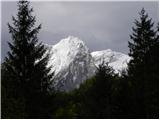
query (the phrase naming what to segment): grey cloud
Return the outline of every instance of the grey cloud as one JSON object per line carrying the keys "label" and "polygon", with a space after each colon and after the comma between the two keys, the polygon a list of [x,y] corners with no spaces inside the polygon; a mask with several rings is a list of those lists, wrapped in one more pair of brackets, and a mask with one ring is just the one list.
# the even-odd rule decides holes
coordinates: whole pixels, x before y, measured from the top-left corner
{"label": "grey cloud", "polygon": [[[85,41],[91,51],[100,50],[109,48],[113,50],[122,52],[128,54],[128,46],[129,34],[131,34],[131,28],[134,24],[133,25],[134,19],[138,19],[138,12],[144,7],[149,14],[150,18],[151,16],[155,22],[158,22],[158,2],[118,2],[100,2],[95,2],[31,2],[31,5],[34,9],[34,13],[37,17],[37,24],[42,23],[42,29],[39,35],[40,39],[44,41],[45,43],[50,44],[55,44],[61,39],[70,35],[76,36]],[[17,9],[15,2],[2,2],[2,45],[8,39],[10,38],[7,32],[8,32],[6,24],[7,22],[11,22],[11,15],[15,15]],[[6,51],[2,49],[2,53],[6,54]]]}

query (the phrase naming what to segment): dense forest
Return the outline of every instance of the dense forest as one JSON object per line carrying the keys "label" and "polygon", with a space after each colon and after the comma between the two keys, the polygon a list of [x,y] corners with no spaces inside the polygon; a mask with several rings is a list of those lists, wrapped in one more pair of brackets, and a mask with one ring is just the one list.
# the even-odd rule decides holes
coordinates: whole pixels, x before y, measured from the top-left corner
{"label": "dense forest", "polygon": [[40,29],[41,29],[41,25],[35,27],[36,19],[32,14],[33,10],[30,6],[29,2],[24,0],[18,1],[18,12],[16,17],[12,17],[13,24],[7,24],[13,41],[8,43],[10,50],[5,60],[1,65],[1,112],[2,118],[75,118],[88,118],[92,119],[97,118],[101,119],[106,118],[159,118],[159,30],[159,26],[155,24],[145,11],[144,8],[140,11],[138,19],[134,21],[134,27],[132,27],[132,33],[129,40],[128,45],[130,51],[128,55],[132,58],[128,64],[128,69],[121,72],[121,75],[115,74],[114,70],[106,63],[102,63],[97,69],[96,75],[87,80],[76,89],[69,92],[60,92],[50,87],[55,74],[50,72],[51,67],[46,67],[50,55],[46,53],[47,48],[39,41],[37,36]]}

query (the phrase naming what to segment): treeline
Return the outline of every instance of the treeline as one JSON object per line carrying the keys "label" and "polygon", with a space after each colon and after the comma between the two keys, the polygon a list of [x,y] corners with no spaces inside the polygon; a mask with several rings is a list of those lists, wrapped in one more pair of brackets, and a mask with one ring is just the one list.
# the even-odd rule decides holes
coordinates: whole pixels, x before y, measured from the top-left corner
{"label": "treeline", "polygon": [[54,74],[50,72],[51,67],[46,67],[50,55],[46,54],[46,49],[44,45],[38,41],[37,35],[42,25],[35,27],[36,18],[32,15],[33,9],[29,5],[28,1],[23,0],[18,2],[18,13],[16,17],[12,17],[13,21],[13,25],[8,24],[9,30],[12,36],[12,41],[9,45],[10,49],[4,63],[1,66],[1,96],[2,118],[159,118],[159,33],[158,24],[155,29],[154,23],[143,8],[139,14],[141,19],[135,20],[135,25],[132,29],[133,33],[130,36],[131,40],[129,42],[129,54],[132,58],[128,65],[128,69],[123,71],[120,76],[114,73],[114,70],[108,66],[108,63],[102,63],[97,69],[95,76],[85,81],[79,88],[67,93],[63,92],[55,91],[51,86]]}

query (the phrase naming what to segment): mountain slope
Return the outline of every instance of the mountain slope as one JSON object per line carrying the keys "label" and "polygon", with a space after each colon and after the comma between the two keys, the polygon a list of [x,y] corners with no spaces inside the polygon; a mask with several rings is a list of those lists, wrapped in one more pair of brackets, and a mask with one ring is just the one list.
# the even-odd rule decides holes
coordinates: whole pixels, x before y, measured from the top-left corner
{"label": "mountain slope", "polygon": [[81,83],[85,80],[93,75],[95,71],[95,66],[93,62],[93,60],[87,47],[84,43],[84,42],[77,38],[72,36],[67,37],[69,38],[63,39],[60,42],[53,46],[50,46],[50,48],[49,52],[51,56],[48,66],[52,65],[52,71],[56,72],[55,73],[55,80],[56,80],[54,84],[55,84],[57,89],[62,90],[69,91],[75,88],[78,88]]}
{"label": "mountain slope", "polygon": [[96,71],[96,67],[104,61],[105,62],[109,62],[109,65],[112,66],[116,73],[119,73],[122,69],[126,69],[127,67],[127,62],[129,62],[130,58],[130,57],[124,54],[117,52],[115,52],[109,49],[108,50],[98,51],[90,53],[89,49],[88,48],[83,41],[76,37],[70,36],[69,37],[61,40],[61,41],[54,45],[47,45],[48,47],[48,51],[50,55],[50,59],[48,65],[48,66],[52,66],[52,70],[50,70],[55,72],[54,80],[53,84],[55,88],[61,91],[70,91],[76,88],[78,88],[81,83],[85,80],[94,75]]}
{"label": "mountain slope", "polygon": [[115,52],[109,49],[106,50],[98,51],[96,51],[91,53],[92,56],[94,60],[95,65],[97,66],[103,62],[104,60],[104,62],[108,62],[109,63],[109,67],[110,65],[115,71],[115,73],[118,73],[127,68],[127,64],[130,60],[130,57],[129,56],[119,52]]}

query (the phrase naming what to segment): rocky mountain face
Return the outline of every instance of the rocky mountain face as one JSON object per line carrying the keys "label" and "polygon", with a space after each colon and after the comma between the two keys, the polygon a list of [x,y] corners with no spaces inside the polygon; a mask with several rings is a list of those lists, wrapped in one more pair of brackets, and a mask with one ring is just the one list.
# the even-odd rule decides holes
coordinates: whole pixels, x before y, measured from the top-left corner
{"label": "rocky mountain face", "polygon": [[129,62],[130,58],[130,57],[124,54],[118,52],[114,52],[110,49],[102,51],[98,51],[90,53],[89,49],[88,48],[83,41],[76,37],[70,36],[67,38],[63,39],[58,43],[54,45],[47,45],[48,47],[48,51],[50,55],[50,59],[48,65],[48,66],[52,66],[52,70],[50,70],[55,72],[55,73],[53,85],[55,88],[61,91],[70,91],[76,88],[78,88],[81,83],[85,80],[94,75],[96,71],[96,67],[104,61],[105,62],[109,62],[109,65],[112,66],[116,73],[120,72],[122,69],[126,69],[127,67],[127,62]]}
{"label": "rocky mountain face", "polygon": [[127,64],[130,60],[130,57],[128,55],[118,52],[113,51],[109,49],[106,50],[98,51],[96,51],[91,53],[92,56],[94,60],[95,65],[97,66],[103,62],[104,60],[105,64],[107,62],[109,63],[109,67],[110,66],[114,69],[115,73],[120,73],[121,71],[126,69],[127,68]]}
{"label": "rocky mountain face", "polygon": [[49,52],[51,56],[48,66],[52,65],[52,71],[56,72],[55,73],[55,80],[54,84],[58,90],[65,91],[69,91],[75,88],[78,88],[81,83],[88,78],[94,75],[95,71],[95,65],[93,61],[92,57],[89,51],[89,50],[83,41],[78,38],[71,36],[67,37],[69,38],[63,39],[58,43],[55,45],[49,47]]}

